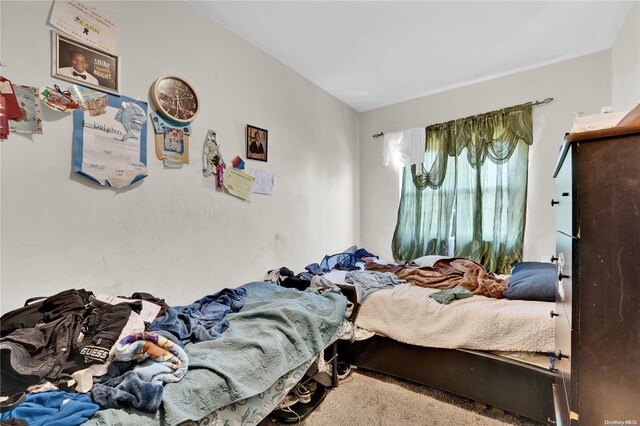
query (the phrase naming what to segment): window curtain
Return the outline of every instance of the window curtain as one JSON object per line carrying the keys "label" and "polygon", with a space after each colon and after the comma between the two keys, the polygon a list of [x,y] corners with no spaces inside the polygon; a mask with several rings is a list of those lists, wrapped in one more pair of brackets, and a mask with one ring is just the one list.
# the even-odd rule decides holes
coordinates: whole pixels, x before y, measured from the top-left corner
{"label": "window curtain", "polygon": [[403,174],[402,192],[392,247],[395,260],[406,263],[416,258],[430,254],[448,255],[452,253],[456,256],[469,258],[484,265],[490,272],[509,273],[512,262],[521,260],[524,236],[528,166],[528,151],[533,139],[531,102],[475,116],[426,127],[424,162],[420,165],[405,167]]}

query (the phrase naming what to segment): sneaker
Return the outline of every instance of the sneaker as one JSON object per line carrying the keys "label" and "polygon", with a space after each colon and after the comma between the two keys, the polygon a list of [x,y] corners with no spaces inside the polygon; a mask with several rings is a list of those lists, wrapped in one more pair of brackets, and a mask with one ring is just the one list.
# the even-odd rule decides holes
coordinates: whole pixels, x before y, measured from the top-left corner
{"label": "sneaker", "polygon": [[302,384],[298,384],[295,388],[295,395],[297,395],[300,403],[305,404],[309,403],[311,400],[311,396],[312,392],[307,386]]}
{"label": "sneaker", "polygon": [[351,366],[348,364],[344,362],[338,362],[337,368],[338,378],[339,380],[343,380],[348,377],[351,372]]}
{"label": "sneaker", "polygon": [[295,392],[291,392],[278,404],[277,408],[280,409],[284,409],[292,406],[299,402],[300,400],[298,396]]}

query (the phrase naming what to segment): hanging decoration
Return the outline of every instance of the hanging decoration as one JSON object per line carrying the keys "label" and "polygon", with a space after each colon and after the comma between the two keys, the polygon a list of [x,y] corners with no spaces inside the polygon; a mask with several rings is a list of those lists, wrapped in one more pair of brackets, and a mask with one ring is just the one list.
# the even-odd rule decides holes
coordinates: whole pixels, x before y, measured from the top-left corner
{"label": "hanging decoration", "polygon": [[156,112],[151,112],[150,115],[155,131],[155,147],[156,157],[163,162],[165,167],[172,168],[181,168],[183,164],[189,164],[189,137],[191,134],[191,124],[173,122],[159,116]]}
{"label": "hanging decoration", "polygon": [[203,149],[203,173],[205,177],[214,174],[216,177],[216,187],[221,190],[224,188],[224,172],[226,165],[223,159],[220,146],[216,140],[216,132],[212,130],[208,130]]}

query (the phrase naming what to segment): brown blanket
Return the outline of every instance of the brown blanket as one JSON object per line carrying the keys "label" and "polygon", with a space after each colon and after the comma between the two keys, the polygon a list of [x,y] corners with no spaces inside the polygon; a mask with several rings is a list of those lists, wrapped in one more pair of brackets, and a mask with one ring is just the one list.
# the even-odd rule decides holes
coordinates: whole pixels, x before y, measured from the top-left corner
{"label": "brown blanket", "polygon": [[482,265],[467,259],[456,258],[454,259],[442,259],[436,262],[433,267],[413,267],[402,265],[383,265],[372,262],[365,263],[365,269],[380,272],[392,272],[398,277],[418,286],[437,289],[448,289],[458,286],[462,286],[476,295],[481,295],[501,299],[503,292],[507,290],[508,285],[506,281],[498,278],[487,272]]}

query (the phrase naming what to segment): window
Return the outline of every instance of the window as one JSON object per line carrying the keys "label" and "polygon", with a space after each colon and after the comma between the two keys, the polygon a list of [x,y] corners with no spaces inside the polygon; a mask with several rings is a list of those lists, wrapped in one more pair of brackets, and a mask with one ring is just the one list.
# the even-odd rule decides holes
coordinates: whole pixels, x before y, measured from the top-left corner
{"label": "window", "polygon": [[531,103],[429,127],[426,132],[426,150],[422,176],[416,176],[415,166],[405,168],[397,223],[392,246],[395,259],[404,263],[428,254],[452,255],[469,258],[482,264],[491,272],[507,272],[514,261],[521,260],[525,219],[528,158],[528,148],[532,140],[531,117]]}

